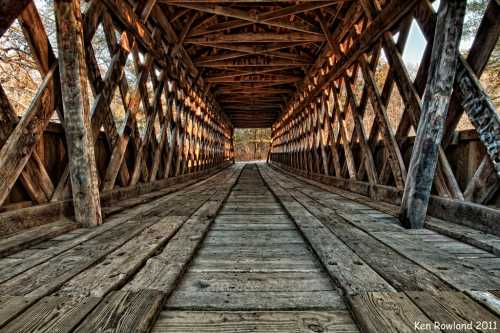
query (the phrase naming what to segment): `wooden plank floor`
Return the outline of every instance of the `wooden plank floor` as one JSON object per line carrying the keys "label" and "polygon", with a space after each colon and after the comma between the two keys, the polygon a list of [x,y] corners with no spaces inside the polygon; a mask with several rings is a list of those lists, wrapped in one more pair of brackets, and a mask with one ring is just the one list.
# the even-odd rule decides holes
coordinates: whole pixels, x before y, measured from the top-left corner
{"label": "wooden plank floor", "polygon": [[317,322],[317,329],[324,331],[356,332],[357,328],[351,318],[341,295],[295,225],[264,183],[255,165],[247,165],[218,215],[194,260],[177,288],[169,299],[152,332],[236,332],[238,326],[242,331],[273,332],[314,332],[304,321]]}
{"label": "wooden plank floor", "polygon": [[307,237],[334,280],[338,282],[346,294],[346,298],[361,330],[368,332],[416,332],[427,331],[462,332],[469,331],[478,332],[497,331],[499,322],[497,290],[500,285],[500,276],[493,263],[498,257],[493,253],[477,248],[428,229],[416,230],[407,230],[401,227],[397,219],[385,210],[376,210],[377,205],[366,198],[354,197],[350,194],[325,186],[315,186],[299,177],[291,177],[275,170],[266,165],[259,165],[259,169],[266,183]]}
{"label": "wooden plank floor", "polygon": [[[0,332],[310,332],[420,332],[424,331],[463,332],[494,332],[499,330],[500,300],[500,238],[437,220],[430,220],[425,230],[406,230],[400,226],[396,217],[397,207],[382,205],[364,197],[292,176],[264,164],[236,164],[196,184],[179,188],[160,197],[147,195],[137,198],[133,208],[126,208],[108,216],[102,226],[94,229],[75,228],[64,223],[65,232],[45,232],[43,238],[33,243],[34,230],[16,236],[16,246],[9,246],[0,259]],[[453,326],[434,327],[435,322]],[[17,243],[24,237],[28,241],[25,245]]]}

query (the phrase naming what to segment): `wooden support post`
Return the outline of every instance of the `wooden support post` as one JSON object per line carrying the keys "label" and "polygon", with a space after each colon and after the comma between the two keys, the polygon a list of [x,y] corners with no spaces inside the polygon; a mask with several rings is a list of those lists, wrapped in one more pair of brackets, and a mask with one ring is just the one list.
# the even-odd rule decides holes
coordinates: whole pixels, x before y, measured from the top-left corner
{"label": "wooden support post", "polygon": [[[333,83],[331,90],[332,95],[333,93],[334,111],[336,114],[338,121],[340,137],[341,137],[344,150],[344,153],[349,174],[349,178],[356,179],[356,168],[353,154],[350,147],[349,142],[346,131],[345,114],[340,108],[340,103],[339,105],[338,97],[335,85]],[[348,108],[344,107],[344,111]],[[346,103],[347,106],[347,100]]]}
{"label": "wooden support post", "polygon": [[165,178],[167,178],[171,175],[176,175],[171,172],[176,169],[173,165],[173,160],[176,155],[178,142],[178,133],[179,129],[177,124],[174,121],[173,126],[175,128],[171,129],[171,133],[172,131],[171,139],[169,143],[169,149],[168,153],[167,162],[165,166]]}
{"label": "wooden support post", "polygon": [[[341,177],[341,172],[342,168],[341,168],[339,155],[336,144],[332,125],[333,119],[335,115],[333,111],[333,105],[328,105],[327,100],[328,96],[333,94],[329,88],[324,94],[323,92],[322,105],[325,109],[325,125],[328,136],[327,141],[328,145],[329,143],[330,150],[332,157],[332,162],[334,171],[336,176]],[[330,112],[332,115],[332,119],[330,119]],[[331,108],[331,113],[328,108]]]}
{"label": "wooden support post", "polygon": [[438,158],[439,148],[442,139],[445,122],[457,67],[457,56],[465,11],[466,0],[443,0],[440,5],[438,19],[435,32],[435,36],[431,63],[427,85],[423,99],[423,112],[419,124],[401,207],[400,220],[405,227],[422,228],[425,220],[429,198]]}
{"label": "wooden support post", "polygon": [[326,121],[325,119],[327,115],[326,106],[325,96],[323,92],[320,98],[319,107],[319,111],[317,117],[317,131],[319,139],[322,164],[323,168],[323,172],[325,175],[329,175],[329,170],[328,155],[325,147],[328,143],[328,138],[324,139],[325,125]]}
{"label": "wooden support post", "polygon": [[[234,140],[234,129],[231,129],[230,147],[230,158],[233,164],[235,163],[235,157]],[[269,160],[269,157],[268,158]]]}
{"label": "wooden support post", "polygon": [[[171,122],[171,111],[173,100],[173,96],[168,93],[168,88],[166,82],[164,85],[164,92],[165,100],[167,105],[165,105],[166,113],[160,121],[163,125],[161,127],[161,136],[158,144],[155,149],[154,153],[153,162],[150,175],[150,181],[155,181],[159,170],[161,156],[165,154],[165,146],[168,146],[168,136],[170,132]],[[169,175],[164,175],[166,179]],[[162,115],[161,111],[159,115]]]}
{"label": "wooden support post", "polygon": [[181,104],[178,111],[179,112],[178,123],[177,141],[178,143],[176,149],[176,157],[175,176],[180,176],[182,173],[182,169],[184,158],[184,149],[185,137],[184,120],[183,122],[184,116],[184,112],[185,106],[181,100]]}
{"label": "wooden support post", "polygon": [[61,87],[64,113],[64,123],[69,159],[69,165],[75,213],[75,219],[80,223],[86,226],[95,226],[102,223],[96,166],[90,121],[90,112],[87,77],[84,50],[82,21],[79,0],[66,1],[56,0],[55,3]]}
{"label": "wooden support post", "polygon": [[[444,146],[451,140],[454,130],[460,119],[463,110],[469,117],[486,149],[487,153],[476,173],[464,192],[465,200],[472,200],[477,203],[484,203],[491,197],[500,186],[500,175],[499,150],[498,150],[500,119],[493,105],[487,96],[478,79],[483,71],[494,48],[500,32],[500,25],[497,20],[500,12],[500,6],[497,1],[490,1],[478,30],[476,39],[471,47],[467,61],[459,55],[457,74],[455,80],[455,90],[450,103],[450,114],[447,120],[445,137],[444,135]],[[415,17],[419,23],[427,40],[431,40],[435,25],[435,20],[431,4],[424,1],[420,6]]]}

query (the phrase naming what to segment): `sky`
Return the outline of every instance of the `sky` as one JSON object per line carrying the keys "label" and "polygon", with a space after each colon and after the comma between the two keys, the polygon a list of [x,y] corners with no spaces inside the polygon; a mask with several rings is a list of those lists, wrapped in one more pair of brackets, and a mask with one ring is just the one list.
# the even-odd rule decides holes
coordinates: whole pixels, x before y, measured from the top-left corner
{"label": "sky", "polygon": [[[409,63],[416,67],[420,62],[422,56],[424,52],[426,45],[426,41],[417,24],[414,20],[413,22],[410,31],[407,43],[405,49],[403,53],[403,59],[407,65]],[[467,50],[471,47],[472,39],[463,39],[460,46],[461,50]],[[433,1],[433,7],[436,12],[439,7],[440,0]]]}

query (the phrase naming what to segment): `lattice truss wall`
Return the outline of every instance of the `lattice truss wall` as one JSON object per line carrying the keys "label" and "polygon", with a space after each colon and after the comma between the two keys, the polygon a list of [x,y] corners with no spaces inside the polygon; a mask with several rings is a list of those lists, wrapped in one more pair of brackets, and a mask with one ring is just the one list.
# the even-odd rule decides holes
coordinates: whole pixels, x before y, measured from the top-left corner
{"label": "lattice truss wall", "polygon": [[[219,167],[232,159],[232,124],[221,111],[199,74],[165,38],[165,22],[157,22],[154,27],[146,24],[150,11],[146,8],[134,8],[126,1],[82,1],[82,9],[76,1],[68,2],[56,1],[52,7],[57,27],[57,46],[51,43],[35,3],[28,1],[1,1],[0,35],[4,34],[12,24],[18,24],[34,58],[42,80],[30,103],[20,115],[16,112],[7,92],[0,83],[0,207],[7,209],[47,203],[71,198],[70,170],[76,170],[76,177],[84,178],[84,172],[79,173],[77,164],[82,162],[78,158],[89,152],[88,161],[97,160],[96,177],[101,192],[110,192],[118,188],[154,183],[166,179]],[[97,60],[94,39],[99,30],[110,56],[104,72]],[[75,102],[81,103],[83,111],[69,118],[89,114],[90,124],[81,119],[68,119],[62,107]],[[87,141],[82,140],[80,132],[73,127],[79,120],[90,134]],[[65,141],[72,137],[78,144],[69,151]],[[116,105],[122,105],[123,113],[119,119],[116,115]],[[82,215],[91,214],[86,208],[93,207],[89,204],[80,208]],[[135,69],[133,81],[127,71],[130,66]],[[82,165],[81,169],[90,169],[92,175],[92,165]],[[87,195],[93,190],[77,190]],[[72,86],[75,80],[80,86]],[[59,120],[61,125],[53,124]],[[85,178],[81,182],[85,186]]]}
{"label": "lattice truss wall", "polygon": [[[431,63],[437,17],[430,1],[384,1],[360,0],[351,5],[341,20],[342,24],[332,24],[333,29],[325,22],[319,22],[328,38],[329,46],[315,64],[304,83],[274,126],[270,161],[289,170],[329,181],[338,186],[382,199],[400,203],[407,178],[409,159],[412,153],[413,141],[423,111],[422,102]],[[433,181],[433,194],[463,202],[470,201],[486,205],[497,192],[500,185],[500,123],[497,111],[479,81],[498,40],[500,26],[498,2],[490,1],[467,58],[458,55],[453,92],[445,123],[443,140],[439,149],[437,171]],[[474,175],[465,186],[459,186],[445,151],[452,141],[458,123],[465,113],[477,132],[486,152]],[[402,58],[412,22],[417,23],[427,42],[423,59],[413,80]],[[397,92],[401,97],[405,109],[397,126],[391,126],[387,110],[390,97]],[[381,86],[375,78],[382,51],[390,67],[389,73]]]}

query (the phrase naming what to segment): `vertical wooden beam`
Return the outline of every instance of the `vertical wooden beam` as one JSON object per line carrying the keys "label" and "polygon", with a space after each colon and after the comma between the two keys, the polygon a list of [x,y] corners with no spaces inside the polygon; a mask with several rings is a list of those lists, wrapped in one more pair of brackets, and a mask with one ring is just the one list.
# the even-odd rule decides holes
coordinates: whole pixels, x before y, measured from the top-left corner
{"label": "vertical wooden beam", "polygon": [[235,157],[234,140],[234,128],[231,129],[230,147],[230,157],[233,164],[235,163]]}
{"label": "vertical wooden beam", "polygon": [[423,113],[420,119],[406,183],[400,214],[400,220],[404,226],[414,228],[423,228],[433,180],[437,164],[439,148],[443,135],[444,126],[457,68],[457,56],[465,12],[466,0],[441,0],[435,34],[432,56],[427,85],[423,99]]}
{"label": "vertical wooden beam", "polygon": [[[155,149],[154,153],[153,162],[150,175],[149,182],[155,181],[159,170],[161,158],[165,158],[165,146],[168,146],[168,134],[170,133],[171,121],[171,111],[173,100],[173,96],[168,91],[168,83],[165,78],[163,93],[165,97],[165,101],[166,105],[164,107],[166,111],[162,118],[160,117],[161,129],[161,136],[158,144]],[[161,116],[162,112],[158,113]],[[165,177],[169,177],[166,174]]]}
{"label": "vertical wooden beam", "polygon": [[[352,179],[356,179],[356,168],[352,151],[349,142],[346,131],[346,117],[345,113],[348,108],[344,107],[344,112],[342,112],[339,102],[335,84],[333,84],[331,91],[333,95],[334,109],[338,120],[339,130],[340,135],[344,150],[345,160],[348,169],[349,177]],[[348,104],[346,100],[346,107]]]}
{"label": "vertical wooden beam", "polygon": [[[172,174],[174,157],[177,150],[178,128],[179,107],[178,104],[176,90],[176,82],[174,81],[172,89],[172,103],[169,102],[169,106],[168,113],[170,118],[169,125],[167,129],[171,134],[170,139],[168,143],[168,155],[167,160],[164,171],[165,178],[167,178]],[[175,114],[172,112],[175,107]]]}
{"label": "vertical wooden beam", "polygon": [[[333,94],[329,88],[323,94],[322,101],[322,105],[325,109],[325,119],[324,117],[325,122],[324,127],[325,125],[328,135],[327,144],[329,145],[332,158],[332,162],[333,168],[337,177],[341,177],[342,167],[341,169],[340,160],[335,140],[335,137],[332,124],[335,114],[333,111],[333,105],[328,105],[327,100],[329,95]],[[332,119],[330,119],[330,110],[332,114]]]}
{"label": "vertical wooden beam", "polygon": [[319,106],[319,110],[317,118],[317,130],[319,138],[321,157],[323,168],[323,172],[326,176],[330,174],[329,167],[329,161],[325,146],[328,144],[328,137],[325,141],[324,139],[325,125],[326,121],[325,116],[327,116],[325,96],[323,92],[320,96]]}
{"label": "vertical wooden beam", "polygon": [[75,219],[80,223],[86,226],[95,226],[102,223],[95,156],[90,121],[90,112],[87,77],[84,50],[82,20],[79,0],[66,1],[56,0],[55,5],[61,87],[64,115],[64,123],[69,159],[69,164],[75,213]]}
{"label": "vertical wooden beam", "polygon": [[182,168],[184,160],[184,149],[185,137],[184,118],[184,114],[185,106],[183,101],[183,97],[181,97],[180,105],[178,111],[179,113],[177,127],[178,125],[177,138],[178,143],[176,149],[176,159],[175,172],[175,176],[180,176],[182,173]]}

